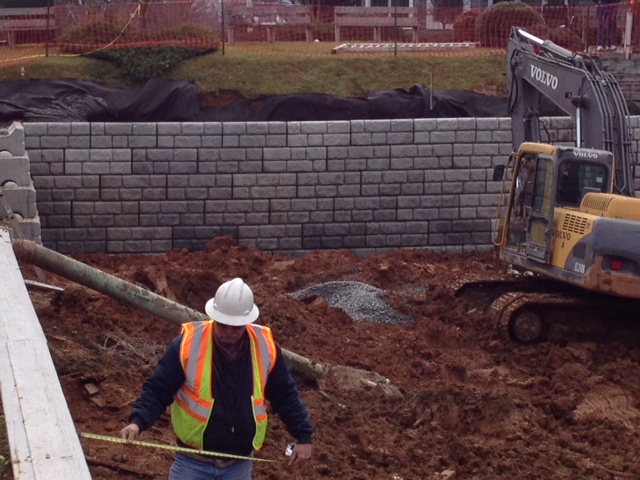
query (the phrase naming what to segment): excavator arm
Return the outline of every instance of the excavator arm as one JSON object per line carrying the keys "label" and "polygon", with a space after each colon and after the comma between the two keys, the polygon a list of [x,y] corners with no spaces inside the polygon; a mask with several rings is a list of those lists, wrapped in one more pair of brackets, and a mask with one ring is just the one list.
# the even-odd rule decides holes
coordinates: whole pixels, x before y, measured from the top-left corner
{"label": "excavator arm", "polygon": [[601,70],[595,58],[572,52],[548,40],[542,40],[517,27],[512,27],[507,48],[507,73],[508,103],[512,121],[512,139],[515,151],[524,142],[541,142],[540,125],[540,105],[545,98],[574,119],[576,131],[576,147],[603,150],[613,153],[615,165],[614,192],[626,196],[635,196],[633,177],[632,147],[628,122],[629,113],[625,99],[614,76]]}

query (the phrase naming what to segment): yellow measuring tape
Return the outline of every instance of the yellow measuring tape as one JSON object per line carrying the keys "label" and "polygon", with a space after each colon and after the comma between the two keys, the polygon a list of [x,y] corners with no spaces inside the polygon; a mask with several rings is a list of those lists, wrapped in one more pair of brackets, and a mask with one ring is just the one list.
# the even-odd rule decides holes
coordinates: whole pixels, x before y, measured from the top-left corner
{"label": "yellow measuring tape", "polygon": [[243,460],[266,462],[276,462],[276,460],[264,459],[252,457],[235,455],[194,449],[190,448],[170,445],[139,441],[134,441],[130,442],[127,440],[122,438],[82,432],[80,434],[81,437],[109,442],[142,446],[146,447],[157,448],[171,451],[220,457]]}

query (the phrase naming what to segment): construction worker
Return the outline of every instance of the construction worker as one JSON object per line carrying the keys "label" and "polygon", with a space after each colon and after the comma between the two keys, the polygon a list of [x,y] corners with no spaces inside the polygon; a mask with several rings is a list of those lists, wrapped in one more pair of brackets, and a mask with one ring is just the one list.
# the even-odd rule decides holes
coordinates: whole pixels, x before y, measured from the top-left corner
{"label": "construction worker", "polygon": [[168,480],[191,479],[247,480],[251,478],[252,460],[197,454],[197,450],[247,457],[262,447],[267,428],[266,400],[282,420],[290,434],[297,440],[290,457],[290,463],[297,464],[311,457],[313,428],[292,377],[284,360],[281,348],[274,342],[270,328],[253,324],[259,315],[252,290],[242,279],[236,278],[221,285],[214,296],[206,303],[205,311],[212,320],[182,324],[181,334],[171,342],[152,375],[144,384],[140,395],[134,404],[129,419],[130,424],[121,430],[121,437],[129,441],[135,441],[141,432],[151,427],[171,404],[172,422],[178,446],[194,448],[194,453],[177,452]]}
{"label": "construction worker", "polygon": [[596,0],[597,6],[597,19],[598,23],[597,30],[597,51],[608,50],[616,50],[617,38],[617,16],[618,0]]}

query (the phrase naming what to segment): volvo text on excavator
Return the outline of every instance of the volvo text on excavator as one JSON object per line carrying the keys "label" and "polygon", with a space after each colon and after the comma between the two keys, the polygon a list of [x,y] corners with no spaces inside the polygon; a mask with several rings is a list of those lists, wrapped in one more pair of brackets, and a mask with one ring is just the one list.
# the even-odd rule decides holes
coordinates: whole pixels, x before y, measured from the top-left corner
{"label": "volvo text on excavator", "polygon": [[[584,328],[594,318],[606,329],[606,318],[635,317],[640,329],[640,199],[635,197],[631,138],[627,105],[615,77],[601,69],[597,59],[572,52],[550,41],[540,39],[515,26],[511,31],[507,49],[507,84],[514,150],[506,166],[499,166],[494,173],[494,180],[502,180],[502,194],[505,204],[498,206],[494,244],[499,258],[520,272],[533,272],[519,281],[507,282],[494,290],[491,307],[502,335],[521,342],[535,342],[576,323]],[[540,106],[543,100],[553,104],[575,120],[575,136],[569,145],[552,145],[541,140]]]}

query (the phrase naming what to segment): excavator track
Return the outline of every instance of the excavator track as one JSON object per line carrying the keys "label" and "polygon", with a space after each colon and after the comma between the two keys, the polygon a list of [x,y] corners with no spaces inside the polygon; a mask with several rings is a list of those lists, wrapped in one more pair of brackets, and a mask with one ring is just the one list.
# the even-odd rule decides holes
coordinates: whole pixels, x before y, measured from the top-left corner
{"label": "excavator track", "polygon": [[504,340],[531,343],[551,338],[556,339],[561,339],[570,335],[571,321],[568,316],[574,317],[576,312],[593,308],[590,301],[560,294],[542,293],[535,294],[510,292],[499,297],[491,304],[491,310],[495,317],[499,336]]}
{"label": "excavator track", "polygon": [[593,341],[597,342],[617,340],[634,345],[640,345],[640,302],[586,292],[561,283],[537,277],[525,279],[473,282],[466,283],[457,289],[455,296],[462,297],[486,311],[496,327],[499,337],[504,341],[526,344],[544,341],[564,342],[573,341]]}

